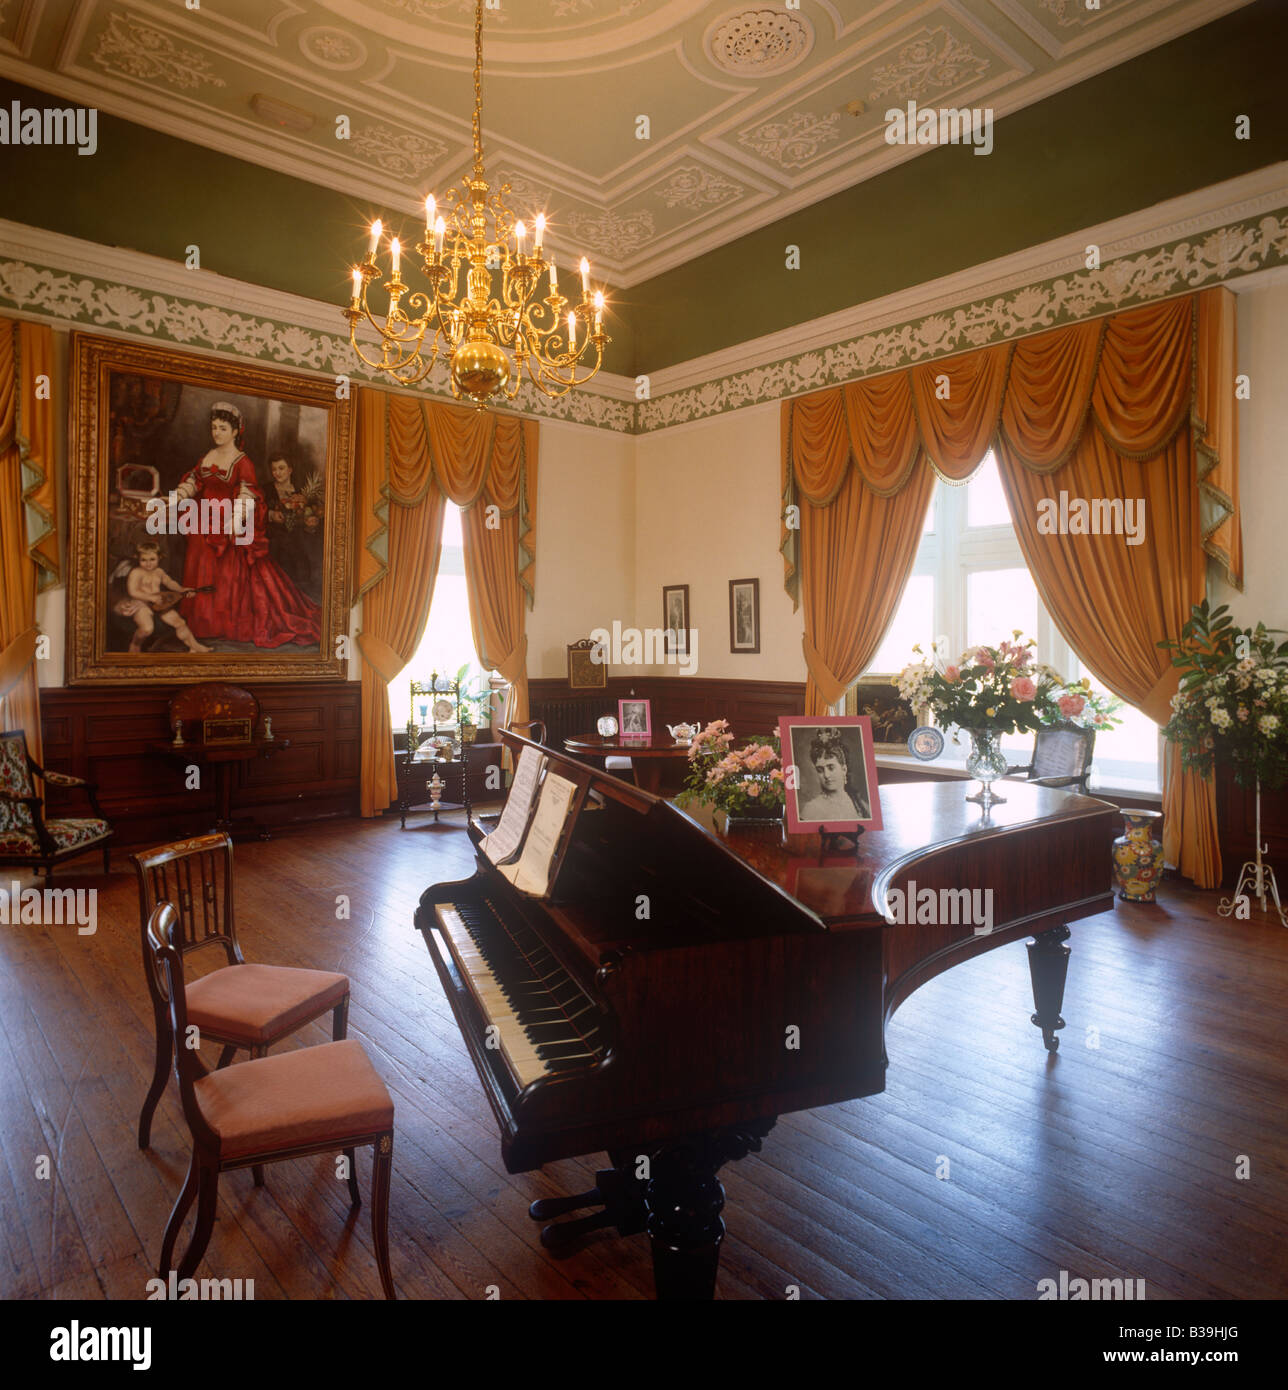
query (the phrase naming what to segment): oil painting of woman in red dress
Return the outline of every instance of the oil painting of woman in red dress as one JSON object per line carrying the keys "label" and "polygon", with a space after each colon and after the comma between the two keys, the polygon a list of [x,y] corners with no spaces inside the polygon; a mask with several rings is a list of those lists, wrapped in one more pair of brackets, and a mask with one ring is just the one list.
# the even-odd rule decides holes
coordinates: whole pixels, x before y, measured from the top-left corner
{"label": "oil painting of woman in red dress", "polygon": [[272,650],[289,644],[317,648],[321,638],[321,610],[271,558],[267,525],[268,508],[254,464],[240,448],[245,425],[240,409],[226,401],[218,401],[210,410],[211,447],[175,488],[176,499],[230,503],[227,530],[187,536],[182,586],[196,591],[182,603],[182,611],[192,633],[201,640],[220,639]]}

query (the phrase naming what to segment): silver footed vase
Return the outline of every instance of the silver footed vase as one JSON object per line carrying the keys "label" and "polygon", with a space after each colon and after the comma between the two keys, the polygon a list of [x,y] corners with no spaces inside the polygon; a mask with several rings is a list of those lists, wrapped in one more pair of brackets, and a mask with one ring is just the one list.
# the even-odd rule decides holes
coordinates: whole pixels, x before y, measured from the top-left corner
{"label": "silver footed vase", "polygon": [[966,797],[967,801],[977,803],[987,809],[995,804],[1004,804],[1006,799],[996,794],[992,789],[993,782],[1006,774],[1009,764],[1000,747],[1001,730],[993,727],[968,728],[972,747],[966,763],[967,773],[980,782],[980,791]]}

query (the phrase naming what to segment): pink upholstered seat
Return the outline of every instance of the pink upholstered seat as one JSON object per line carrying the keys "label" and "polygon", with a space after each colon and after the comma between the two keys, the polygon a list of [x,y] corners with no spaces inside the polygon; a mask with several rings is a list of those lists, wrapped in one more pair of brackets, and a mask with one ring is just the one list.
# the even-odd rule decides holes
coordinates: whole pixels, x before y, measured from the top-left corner
{"label": "pink upholstered seat", "polygon": [[220,1161],[332,1143],[340,1150],[356,1138],[392,1129],[394,1110],[392,1099],[359,1042],[346,1040],[267,1057],[207,1074],[195,1083],[194,1092],[202,1116],[216,1136]]}
{"label": "pink upholstered seat", "polygon": [[249,963],[222,968],[187,985],[188,1019],[203,1032],[221,1038],[235,1038],[266,1047],[320,1014],[333,1010],[349,991],[349,979],[343,974],[306,969]]}

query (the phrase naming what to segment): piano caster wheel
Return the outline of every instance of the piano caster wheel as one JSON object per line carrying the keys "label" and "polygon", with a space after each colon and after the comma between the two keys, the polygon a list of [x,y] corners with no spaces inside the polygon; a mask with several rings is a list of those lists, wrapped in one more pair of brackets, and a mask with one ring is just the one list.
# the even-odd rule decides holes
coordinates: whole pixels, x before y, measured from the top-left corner
{"label": "piano caster wheel", "polygon": [[1035,1013],[1031,1018],[1031,1023],[1042,1030],[1044,1046],[1049,1052],[1054,1053],[1058,1052],[1059,1046],[1059,1040],[1055,1030],[1062,1029],[1066,1026],[1064,1018],[1058,1016],[1054,1024],[1044,1023]]}

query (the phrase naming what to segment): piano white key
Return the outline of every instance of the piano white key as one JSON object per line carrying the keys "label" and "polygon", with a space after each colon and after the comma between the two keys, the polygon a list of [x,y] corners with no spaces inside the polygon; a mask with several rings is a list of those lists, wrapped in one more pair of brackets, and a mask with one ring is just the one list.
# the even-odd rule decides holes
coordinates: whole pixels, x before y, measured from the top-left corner
{"label": "piano white key", "polygon": [[489,1024],[496,1026],[500,1052],[517,1084],[522,1088],[551,1070],[530,1041],[496,978],[456,908],[449,903],[436,906],[436,917],[453,957],[483,1010]]}

